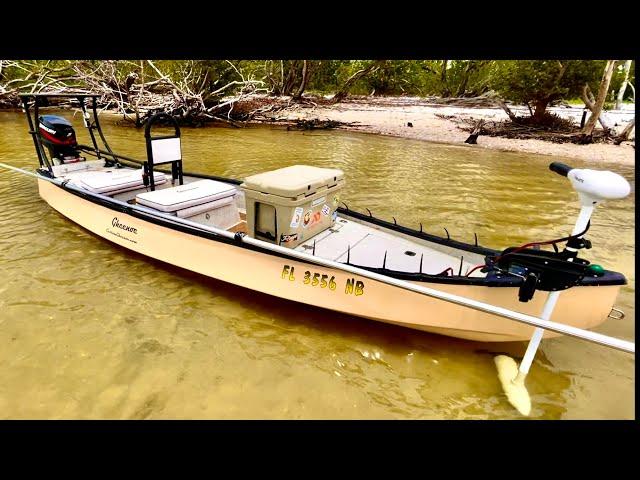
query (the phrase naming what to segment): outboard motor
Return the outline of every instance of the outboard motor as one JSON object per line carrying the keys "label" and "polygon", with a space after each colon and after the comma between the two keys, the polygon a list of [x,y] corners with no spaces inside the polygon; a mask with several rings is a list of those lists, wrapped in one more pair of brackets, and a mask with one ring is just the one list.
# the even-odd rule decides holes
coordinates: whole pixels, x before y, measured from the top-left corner
{"label": "outboard motor", "polygon": [[63,117],[52,115],[43,115],[39,117],[39,124],[38,129],[42,142],[47,148],[52,159],[56,163],[61,164],[77,162],[83,160],[79,155],[78,146],[74,130],[71,123]]}

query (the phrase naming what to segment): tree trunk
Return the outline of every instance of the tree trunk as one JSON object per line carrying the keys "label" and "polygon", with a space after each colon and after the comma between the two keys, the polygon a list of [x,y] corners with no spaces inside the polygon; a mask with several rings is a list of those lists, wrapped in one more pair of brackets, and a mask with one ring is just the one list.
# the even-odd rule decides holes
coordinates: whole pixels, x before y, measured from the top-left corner
{"label": "tree trunk", "polygon": [[624,69],[625,75],[624,80],[619,90],[615,106],[615,109],[618,110],[621,108],[623,102],[624,96],[628,82],[629,74],[632,60],[628,60],[625,62]]}
{"label": "tree trunk", "polygon": [[283,83],[281,94],[285,96],[291,95],[291,93],[295,85],[295,81],[297,76],[296,72],[298,61],[292,60],[289,65],[289,69],[286,77]]}
{"label": "tree trunk", "polygon": [[539,122],[545,117],[546,109],[549,103],[549,98],[544,99],[539,99],[535,101],[534,106],[534,113],[533,118],[535,122]]}
{"label": "tree trunk", "polygon": [[583,141],[587,143],[591,141],[593,131],[606,99],[606,97],[615,66],[616,60],[608,60],[604,70],[597,97],[592,113],[587,122],[582,132]]}
{"label": "tree trunk", "polygon": [[583,100],[586,99],[585,102],[589,109],[592,109],[594,104],[596,100],[587,82],[584,86],[583,89]]}
{"label": "tree trunk", "polygon": [[475,68],[476,64],[474,60],[469,60],[467,64],[463,73],[463,77],[459,86],[456,92],[456,97],[462,97],[465,93],[470,74]]}
{"label": "tree trunk", "polygon": [[376,70],[380,65],[384,61],[375,61],[366,67],[356,72],[350,77],[346,81],[333,97],[330,103],[336,103],[340,102],[346,98],[351,87],[356,81],[368,74]]}
{"label": "tree trunk", "polygon": [[299,87],[297,91],[293,97],[295,100],[299,100],[302,96],[303,93],[306,88],[309,78],[309,69],[307,60],[303,60],[302,75],[302,79]]}
{"label": "tree trunk", "polygon": [[[546,96],[542,98],[536,99],[534,103],[534,113],[532,117],[534,123],[540,123],[544,119],[548,105],[554,100],[558,98],[558,93],[556,92],[554,93],[550,93]],[[568,62],[562,63],[561,61],[557,61],[559,69],[555,79],[553,82],[553,85],[559,85],[561,80],[567,70]],[[551,91],[555,90],[555,86]]]}
{"label": "tree trunk", "polygon": [[442,96],[445,97],[449,97],[450,95],[450,91],[447,84],[447,74],[448,60],[443,60],[441,72]]}
{"label": "tree trunk", "polygon": [[[581,97],[587,109],[593,112],[594,108],[595,99],[594,99],[591,91],[588,84],[585,84],[582,91]],[[598,119],[601,125],[604,130],[609,130],[609,126],[605,122],[601,115]],[[581,129],[584,128],[584,122],[581,123]]]}
{"label": "tree trunk", "polygon": [[529,111],[531,117],[533,117],[534,114],[530,104],[528,101],[526,102],[525,103]]}

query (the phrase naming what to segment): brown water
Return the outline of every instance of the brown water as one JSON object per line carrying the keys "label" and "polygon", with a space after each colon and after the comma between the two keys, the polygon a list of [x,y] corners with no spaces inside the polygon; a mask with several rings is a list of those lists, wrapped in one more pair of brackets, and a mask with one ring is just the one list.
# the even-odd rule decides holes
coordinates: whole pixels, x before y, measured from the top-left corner
{"label": "brown water", "polygon": [[[283,301],[168,266],[116,247],[60,216],[38,197],[35,180],[2,170],[0,174],[0,346],[0,418],[74,418],[431,419],[505,419],[520,418],[505,399],[492,358],[498,351],[521,358],[526,344],[482,344],[413,331]],[[549,162],[560,159],[341,132],[289,132],[264,128],[232,129],[182,129],[185,170],[237,177],[298,163],[344,169],[348,183],[344,197],[350,209],[371,209],[377,216],[416,226],[421,221],[428,232],[443,234],[446,226],[453,238],[471,242],[476,231],[481,244],[498,248],[569,234],[580,207],[567,181],[546,169]],[[532,419],[634,419],[634,357],[572,338],[545,339],[527,380],[533,403]],[[628,314],[623,321],[608,320],[597,331],[633,341],[635,330],[634,219],[635,197],[629,198],[601,206],[593,218],[589,237],[595,245],[586,258],[627,275],[630,284],[624,287],[616,304]],[[18,113],[0,112],[0,161],[31,169],[37,162],[24,117]],[[104,126],[112,147],[118,152],[144,158],[144,132],[111,124]],[[635,170],[630,166],[590,163],[591,168],[613,168],[632,182]],[[577,167],[588,166],[578,160],[563,160]]]}

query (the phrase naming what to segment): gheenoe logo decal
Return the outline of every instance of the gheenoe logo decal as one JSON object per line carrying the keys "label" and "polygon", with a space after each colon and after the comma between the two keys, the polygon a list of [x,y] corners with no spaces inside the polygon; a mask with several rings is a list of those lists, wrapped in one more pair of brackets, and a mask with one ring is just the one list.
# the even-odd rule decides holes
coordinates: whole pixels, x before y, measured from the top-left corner
{"label": "gheenoe logo decal", "polygon": [[112,226],[137,234],[137,229],[120,223],[117,217],[114,217],[112,221]]}
{"label": "gheenoe logo decal", "polygon": [[[112,218],[111,226],[124,231],[136,235],[138,234],[137,228],[121,223],[117,217]],[[137,243],[137,241],[122,234],[118,231],[115,231],[110,228],[107,228],[106,231],[110,234],[131,242],[133,243]]]}

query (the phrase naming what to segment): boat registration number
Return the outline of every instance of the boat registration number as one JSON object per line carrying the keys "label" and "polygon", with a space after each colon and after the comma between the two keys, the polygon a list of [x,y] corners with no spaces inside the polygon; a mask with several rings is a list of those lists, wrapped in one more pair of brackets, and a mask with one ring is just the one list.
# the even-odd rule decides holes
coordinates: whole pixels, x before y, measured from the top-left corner
{"label": "boat registration number", "polygon": [[[295,272],[295,267],[287,265],[284,265],[281,274],[281,279],[293,282],[300,279],[304,285],[308,285],[312,287],[327,288],[334,292],[337,288],[337,284],[335,280],[335,276],[331,276],[319,272],[305,271],[303,276],[299,277]],[[346,280],[344,291],[345,294],[352,294],[356,296],[363,295],[365,286],[363,281],[355,281],[354,277]]]}

